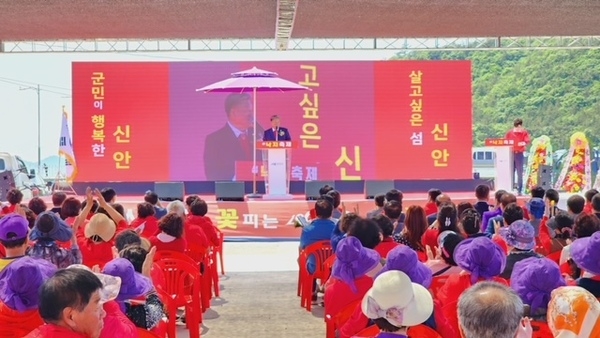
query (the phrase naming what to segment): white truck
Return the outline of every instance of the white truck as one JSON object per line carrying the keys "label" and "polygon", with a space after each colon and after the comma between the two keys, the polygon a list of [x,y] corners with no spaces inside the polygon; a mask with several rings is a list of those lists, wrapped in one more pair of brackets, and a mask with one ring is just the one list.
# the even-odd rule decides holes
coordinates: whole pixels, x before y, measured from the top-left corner
{"label": "white truck", "polygon": [[23,193],[25,201],[40,193],[40,187],[36,183],[36,173],[34,169],[28,170],[23,160],[18,156],[5,152],[0,152],[0,190],[0,201],[5,199],[5,192],[11,188],[17,188]]}

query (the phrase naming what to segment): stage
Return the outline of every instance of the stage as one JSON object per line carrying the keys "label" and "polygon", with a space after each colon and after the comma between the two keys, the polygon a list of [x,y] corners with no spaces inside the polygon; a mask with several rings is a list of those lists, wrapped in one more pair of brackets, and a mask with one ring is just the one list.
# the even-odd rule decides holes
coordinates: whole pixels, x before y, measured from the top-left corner
{"label": "stage", "polygon": [[[219,228],[225,233],[227,240],[250,240],[254,241],[263,240],[281,240],[298,239],[301,230],[294,227],[294,220],[297,215],[306,215],[313,206],[315,201],[306,201],[304,195],[294,195],[294,200],[282,201],[272,201],[254,200],[242,202],[226,202],[216,201],[214,195],[200,195],[208,204],[208,215]],[[360,214],[364,215],[375,208],[374,201],[365,199],[363,194],[342,194],[342,200],[349,212],[357,208]],[[117,195],[117,202],[125,208],[128,218],[135,217],[137,204],[143,201],[143,196],[125,196]],[[427,192],[421,193],[404,193],[403,205],[405,208],[415,204],[423,206],[427,201]],[[453,192],[449,194],[455,204],[462,202],[475,202],[474,192]],[[45,197],[46,202],[51,205],[50,197]],[[520,197],[521,205],[527,197]],[[169,202],[161,202],[165,207]]]}

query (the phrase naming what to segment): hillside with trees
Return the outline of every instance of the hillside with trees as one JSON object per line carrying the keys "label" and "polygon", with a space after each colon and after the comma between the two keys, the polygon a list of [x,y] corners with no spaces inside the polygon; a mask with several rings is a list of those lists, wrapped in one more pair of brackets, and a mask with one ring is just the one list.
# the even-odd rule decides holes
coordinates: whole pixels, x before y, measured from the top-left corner
{"label": "hillside with trees", "polygon": [[410,60],[472,60],[473,66],[474,141],[477,146],[482,145],[487,137],[502,137],[516,117],[522,117],[526,126],[534,138],[546,134],[551,138],[554,149],[568,148],[569,136],[576,131],[584,131],[592,146],[600,145],[600,50],[596,49],[580,50],[491,50],[469,51],[433,51],[405,52],[397,54],[393,59]]}

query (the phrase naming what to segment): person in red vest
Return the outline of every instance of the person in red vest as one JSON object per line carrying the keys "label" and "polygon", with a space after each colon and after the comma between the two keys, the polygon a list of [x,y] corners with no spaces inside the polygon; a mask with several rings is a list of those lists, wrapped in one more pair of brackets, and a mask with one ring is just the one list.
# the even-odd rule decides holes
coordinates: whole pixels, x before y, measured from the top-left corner
{"label": "person in red vest", "polygon": [[513,173],[516,171],[517,176],[515,180],[517,187],[517,191],[520,196],[523,190],[523,177],[524,157],[524,153],[528,144],[530,143],[530,136],[527,130],[523,126],[523,119],[518,118],[513,122],[514,128],[507,132],[505,138],[514,142],[514,149],[513,147],[514,154],[513,169]]}

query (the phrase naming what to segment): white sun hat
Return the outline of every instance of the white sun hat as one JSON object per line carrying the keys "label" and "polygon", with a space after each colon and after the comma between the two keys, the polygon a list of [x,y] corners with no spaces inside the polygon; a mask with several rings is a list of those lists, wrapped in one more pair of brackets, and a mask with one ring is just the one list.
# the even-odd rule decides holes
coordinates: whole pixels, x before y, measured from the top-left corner
{"label": "white sun hat", "polygon": [[427,320],[433,313],[433,300],[429,291],[421,285],[412,282],[406,274],[400,271],[387,271],[376,278],[371,289],[365,294],[361,305],[363,313],[370,319],[384,318],[391,324],[398,327],[409,327],[421,324]]}

